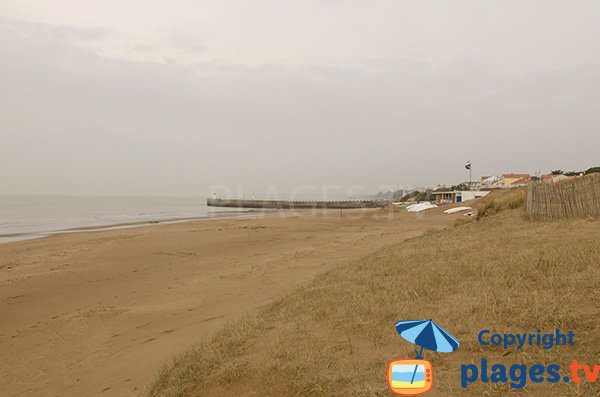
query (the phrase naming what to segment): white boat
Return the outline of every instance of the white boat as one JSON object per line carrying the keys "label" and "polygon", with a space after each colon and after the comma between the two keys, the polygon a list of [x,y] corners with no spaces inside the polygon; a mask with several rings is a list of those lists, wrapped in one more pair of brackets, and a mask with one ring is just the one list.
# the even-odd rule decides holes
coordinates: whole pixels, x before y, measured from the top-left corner
{"label": "white boat", "polygon": [[407,207],[406,208],[408,212],[419,212],[431,209],[433,208],[437,208],[437,205],[425,201],[420,203],[411,205]]}
{"label": "white boat", "polygon": [[465,211],[470,210],[473,208],[471,207],[465,206],[461,206],[459,207],[455,207],[444,211],[445,214],[450,214]]}

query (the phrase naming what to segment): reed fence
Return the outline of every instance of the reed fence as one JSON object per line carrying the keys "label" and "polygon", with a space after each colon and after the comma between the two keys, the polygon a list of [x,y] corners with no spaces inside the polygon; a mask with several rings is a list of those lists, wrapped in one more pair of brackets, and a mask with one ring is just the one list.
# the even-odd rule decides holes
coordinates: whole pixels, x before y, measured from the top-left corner
{"label": "reed fence", "polygon": [[526,192],[526,196],[525,205],[527,214],[530,220],[547,220],[562,219],[591,218],[600,217],[600,174],[594,174],[554,183],[539,183],[528,185]]}

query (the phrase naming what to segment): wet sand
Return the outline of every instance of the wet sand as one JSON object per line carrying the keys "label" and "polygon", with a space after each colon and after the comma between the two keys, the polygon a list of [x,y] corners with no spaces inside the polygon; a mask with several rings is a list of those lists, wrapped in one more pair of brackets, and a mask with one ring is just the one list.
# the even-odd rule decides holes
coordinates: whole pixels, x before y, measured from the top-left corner
{"label": "wet sand", "polygon": [[227,321],[268,303],[300,283],[334,266],[383,246],[416,236],[428,229],[451,225],[460,215],[445,215],[438,209],[427,213],[409,214],[402,210],[392,213],[382,210],[339,210],[273,213],[246,219],[216,219],[133,228],[60,235],[42,239],[0,245],[0,388],[2,395],[21,396],[126,396],[143,394],[146,386],[164,363],[190,345],[209,336]]}

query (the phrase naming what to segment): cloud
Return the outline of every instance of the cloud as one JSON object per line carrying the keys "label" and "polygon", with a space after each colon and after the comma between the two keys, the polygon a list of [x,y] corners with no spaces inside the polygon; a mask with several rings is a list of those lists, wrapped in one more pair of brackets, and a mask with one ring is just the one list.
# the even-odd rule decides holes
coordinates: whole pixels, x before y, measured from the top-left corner
{"label": "cloud", "polygon": [[[519,75],[501,75],[482,62],[463,60],[443,66],[413,59],[379,58],[351,68],[315,64],[294,66],[274,64],[252,67],[216,60],[188,65],[105,58],[72,42],[78,31],[57,33],[53,27],[35,26],[35,34],[24,34],[31,26],[0,26],[0,46],[3,50],[3,61],[0,65],[0,113],[6,137],[0,150],[4,164],[20,164],[0,171],[7,193],[206,194],[210,185],[245,185],[259,192],[273,185],[285,193],[302,184],[365,184],[368,190],[377,190],[379,185],[402,184],[456,183],[465,178],[462,166],[466,159],[472,159],[475,173],[528,172],[553,168],[570,169],[591,166],[598,146],[600,67],[590,64],[568,69],[537,71]],[[95,40],[90,32],[80,35]]]}
{"label": "cloud", "polygon": [[104,28],[98,27],[88,27],[84,28],[64,25],[53,25],[29,21],[4,18],[0,16],[0,26],[4,29],[9,30],[14,34],[26,38],[43,41],[56,42],[60,42],[68,44],[87,43],[99,41],[114,37],[115,33]]}

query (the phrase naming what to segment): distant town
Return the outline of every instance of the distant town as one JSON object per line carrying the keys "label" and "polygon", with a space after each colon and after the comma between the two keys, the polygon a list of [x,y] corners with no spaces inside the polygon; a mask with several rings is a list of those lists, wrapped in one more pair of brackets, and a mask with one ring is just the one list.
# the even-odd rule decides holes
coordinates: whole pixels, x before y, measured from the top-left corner
{"label": "distant town", "polygon": [[572,171],[554,170],[546,174],[537,173],[533,175],[528,173],[505,173],[498,175],[489,175],[481,176],[478,180],[462,182],[456,185],[446,186],[448,185],[426,186],[400,189],[395,191],[380,192],[370,197],[374,199],[381,200],[385,199],[400,203],[430,201],[439,204],[444,204],[468,201],[480,197],[485,196],[490,190],[497,189],[506,189],[522,187],[536,183],[554,183],[577,178],[582,176],[600,172],[600,167],[593,167],[583,171]]}

